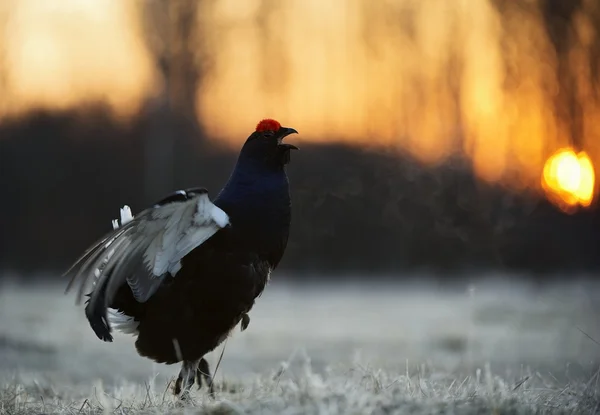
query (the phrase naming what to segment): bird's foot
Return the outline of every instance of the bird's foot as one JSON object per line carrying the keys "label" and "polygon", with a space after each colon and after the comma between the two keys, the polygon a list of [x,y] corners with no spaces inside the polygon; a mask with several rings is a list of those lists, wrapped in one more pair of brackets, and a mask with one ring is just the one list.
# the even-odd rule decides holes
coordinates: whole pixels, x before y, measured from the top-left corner
{"label": "bird's foot", "polygon": [[198,385],[198,389],[201,389],[203,382],[203,378],[206,383],[210,397],[214,397],[215,392],[214,391],[213,378],[211,375],[209,365],[205,358],[201,358],[199,362],[196,371],[196,380]]}
{"label": "bird's foot", "polygon": [[196,381],[198,385],[199,390],[202,386],[204,381],[207,385],[210,397],[214,397],[214,390],[213,379],[211,375],[209,365],[206,359],[202,358],[197,361],[184,361],[177,379],[174,386],[174,395],[178,396],[180,400],[188,400],[190,397],[190,390]]}
{"label": "bird's foot", "polygon": [[189,392],[194,383],[195,379],[195,373],[198,366],[198,361],[185,361],[182,363],[182,367],[179,374],[174,386],[174,394],[180,398],[181,400],[185,400],[189,398]]}
{"label": "bird's foot", "polygon": [[242,314],[242,315],[240,327],[242,332],[246,330],[250,322],[250,318],[248,314],[246,313]]}

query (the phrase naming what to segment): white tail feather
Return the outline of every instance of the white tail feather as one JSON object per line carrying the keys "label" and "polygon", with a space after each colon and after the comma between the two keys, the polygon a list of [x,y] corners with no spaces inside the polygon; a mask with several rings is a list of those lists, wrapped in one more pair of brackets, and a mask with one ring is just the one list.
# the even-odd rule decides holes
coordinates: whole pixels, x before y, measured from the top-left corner
{"label": "white tail feather", "polygon": [[133,218],[130,207],[128,205],[124,205],[120,210],[121,226],[122,226],[134,219]]}
{"label": "white tail feather", "polygon": [[128,205],[124,205],[123,208],[120,208],[120,226],[118,219],[116,219],[112,220],[113,231],[120,227],[133,220],[133,215],[132,215],[130,207]]}
{"label": "white tail feather", "polygon": [[107,315],[110,326],[116,330],[126,334],[130,334],[135,335],[139,334],[138,330],[139,322],[134,320],[134,318],[116,310],[109,307]]}

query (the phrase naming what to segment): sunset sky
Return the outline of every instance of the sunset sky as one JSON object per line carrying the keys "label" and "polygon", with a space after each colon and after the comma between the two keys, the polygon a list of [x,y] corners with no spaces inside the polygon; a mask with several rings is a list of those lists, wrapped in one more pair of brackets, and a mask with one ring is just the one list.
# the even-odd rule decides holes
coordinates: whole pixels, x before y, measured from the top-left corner
{"label": "sunset sky", "polygon": [[[559,57],[552,46],[538,1],[520,2],[528,8],[509,8],[500,13],[489,0],[388,0],[375,2],[360,0],[244,0],[217,0],[198,3],[197,60],[206,59],[208,64],[195,93],[197,119],[211,137],[239,144],[260,118],[272,117],[299,130],[303,140],[324,142],[333,140],[402,148],[428,164],[438,162],[455,152],[463,152],[471,158],[480,178],[513,186],[539,188],[545,161],[560,148],[573,146],[586,151],[597,166],[600,162],[600,90],[589,69],[592,45],[600,35],[590,16],[595,2],[584,0],[584,9],[575,15],[567,56]],[[52,2],[13,0],[0,5],[0,29],[5,35],[0,42],[0,118],[20,116],[35,108],[66,109],[97,100],[106,102],[121,119],[135,116],[145,101],[163,92],[164,80],[148,45],[149,34],[143,23],[144,9],[157,2],[108,0],[100,1],[64,0]],[[582,127],[576,138],[564,102],[561,75],[568,72],[571,88],[565,93],[580,105],[576,118]]]}

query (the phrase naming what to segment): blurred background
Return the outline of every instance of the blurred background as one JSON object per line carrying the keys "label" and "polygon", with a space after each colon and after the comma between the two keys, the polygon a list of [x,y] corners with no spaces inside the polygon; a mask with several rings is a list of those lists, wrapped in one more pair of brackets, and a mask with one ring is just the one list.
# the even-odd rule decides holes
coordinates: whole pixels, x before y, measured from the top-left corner
{"label": "blurred background", "polygon": [[[252,311],[250,329],[229,342],[220,377],[278,370],[280,362],[306,353],[319,369],[337,360],[350,360],[357,349],[376,367],[389,367],[403,374],[422,363],[470,374],[487,362],[518,382],[527,366],[558,378],[579,371],[587,383],[600,363],[600,215],[596,177],[600,163],[600,3],[596,0],[65,0],[0,0],[0,375],[55,379],[76,382],[120,377],[141,382],[157,374],[176,375],[179,367],[158,365],[136,355],[130,336],[121,335],[111,344],[98,341],[72,297],[63,295],[66,281],[59,276],[95,240],[109,230],[121,207],[128,203],[134,214],[177,189],[204,185],[214,197],[228,178],[241,146],[261,118],[273,118],[301,133],[292,140],[301,147],[288,167],[293,201],[293,221],[289,246],[278,271]],[[209,359],[214,368],[220,349]]]}
{"label": "blurred background", "polygon": [[570,271],[595,273],[600,265],[600,213],[595,202],[599,190],[594,176],[600,161],[600,7],[596,0],[391,0],[372,2],[357,0],[193,0],[161,1],[3,0],[0,11],[0,269],[25,277],[36,274],[57,275],[100,235],[109,230],[120,206],[128,203],[135,213],[179,187],[206,186],[214,197],[230,173],[239,149],[260,118],[271,117],[301,132],[294,140],[302,146],[289,167],[294,211],[292,234],[281,278],[374,274],[402,276],[404,271],[427,270],[445,279],[461,270],[503,270],[543,278]]}

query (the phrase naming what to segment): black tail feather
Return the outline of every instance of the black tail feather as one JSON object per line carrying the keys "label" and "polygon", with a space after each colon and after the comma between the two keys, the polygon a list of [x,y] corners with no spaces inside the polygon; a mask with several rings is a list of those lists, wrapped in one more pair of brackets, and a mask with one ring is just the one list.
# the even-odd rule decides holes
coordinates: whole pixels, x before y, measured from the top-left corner
{"label": "black tail feather", "polygon": [[[106,342],[113,342],[113,337],[111,334],[111,329],[108,323],[107,310],[104,299],[104,291],[95,303],[94,307],[91,306],[89,298],[86,302],[85,313],[91,327],[99,339],[100,339]],[[98,288],[105,291],[106,285]],[[91,293],[86,296],[91,297]]]}

